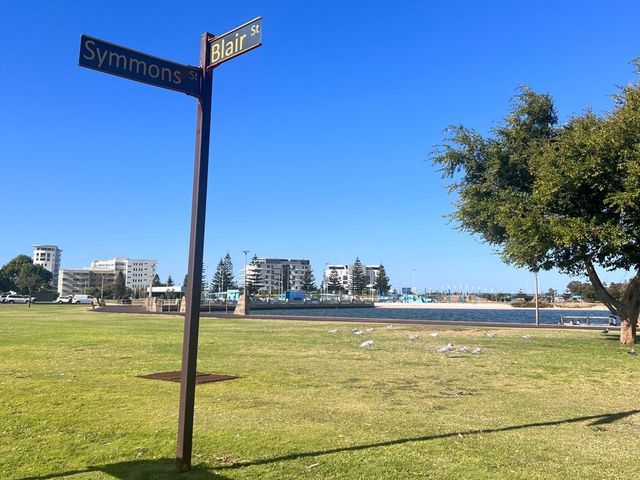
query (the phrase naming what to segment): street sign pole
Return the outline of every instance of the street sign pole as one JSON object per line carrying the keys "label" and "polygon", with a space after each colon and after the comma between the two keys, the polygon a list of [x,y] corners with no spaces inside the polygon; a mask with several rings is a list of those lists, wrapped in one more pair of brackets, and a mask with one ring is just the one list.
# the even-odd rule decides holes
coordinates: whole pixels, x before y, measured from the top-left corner
{"label": "street sign pole", "polygon": [[193,193],[187,280],[182,362],[177,449],[177,463],[180,471],[189,471],[191,466],[197,355],[201,293],[202,269],[205,226],[210,132],[213,70],[206,71],[207,61],[210,51],[210,35],[205,33],[201,38],[200,55],[200,66],[202,70],[201,92],[198,98]]}
{"label": "street sign pole", "polygon": [[199,68],[179,64],[85,35],[81,36],[79,59],[80,66],[144,83],[184,93],[198,98],[197,112],[195,158],[187,284],[185,294],[186,302],[184,327],[177,448],[177,465],[182,472],[191,469],[192,446],[201,291],[207,190],[213,73],[216,66],[260,46],[262,35],[262,16],[250,21],[218,37],[208,33],[203,34],[201,39]]}

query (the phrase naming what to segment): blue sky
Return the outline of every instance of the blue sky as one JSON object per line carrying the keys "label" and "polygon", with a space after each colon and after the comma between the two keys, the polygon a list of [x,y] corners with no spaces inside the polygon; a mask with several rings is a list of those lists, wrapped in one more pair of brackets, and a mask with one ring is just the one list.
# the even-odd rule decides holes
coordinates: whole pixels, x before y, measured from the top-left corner
{"label": "blue sky", "polygon": [[[488,290],[533,290],[533,275],[502,264],[490,247],[456,229],[443,218],[453,208],[444,183],[427,159],[448,124],[461,123],[485,134],[503,117],[518,86],[526,84],[553,96],[561,119],[591,107],[600,112],[609,110],[615,88],[635,79],[630,61],[640,54],[637,35],[640,13],[637,2],[339,2],[97,2],[3,2],[0,6],[0,42],[2,49],[0,116],[3,214],[0,229],[0,265],[19,253],[30,254],[33,243],[53,243],[63,248],[63,267],[82,267],[93,259],[120,256],[157,259],[162,280],[169,274],[181,281],[186,271],[191,200],[196,100],[183,94],[77,67],[81,33],[180,63],[197,65],[200,33],[222,33],[259,15],[263,16],[263,46],[215,69],[205,261],[211,271],[227,251],[240,269],[244,250],[266,257],[309,258],[319,279],[324,263],[348,263],[359,257],[365,263],[384,263],[394,285],[433,288],[456,286]],[[541,289],[563,289],[570,279],[555,272],[540,274]],[[603,274],[606,281],[623,281],[626,271]]]}

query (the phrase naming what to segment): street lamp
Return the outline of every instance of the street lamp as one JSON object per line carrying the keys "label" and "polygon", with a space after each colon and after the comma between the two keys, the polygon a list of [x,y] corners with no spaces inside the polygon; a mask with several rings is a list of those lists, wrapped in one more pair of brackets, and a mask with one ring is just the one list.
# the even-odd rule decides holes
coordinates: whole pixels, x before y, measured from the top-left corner
{"label": "street lamp", "polygon": [[245,256],[244,263],[244,273],[243,278],[244,288],[245,302],[248,297],[247,296],[247,256],[250,251],[246,250],[242,250]]}
{"label": "street lamp", "polygon": [[417,293],[416,292],[415,287],[415,274],[416,270],[414,269],[412,269],[412,285],[411,289],[413,294]]}

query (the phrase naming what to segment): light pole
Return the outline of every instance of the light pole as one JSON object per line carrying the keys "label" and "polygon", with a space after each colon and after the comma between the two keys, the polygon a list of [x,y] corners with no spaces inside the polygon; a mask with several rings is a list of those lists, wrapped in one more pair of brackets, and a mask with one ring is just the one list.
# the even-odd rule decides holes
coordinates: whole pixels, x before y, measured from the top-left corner
{"label": "light pole", "polygon": [[250,251],[246,250],[242,250],[245,256],[244,263],[244,272],[243,279],[244,287],[243,292],[245,296],[245,302],[248,297],[247,294],[248,294],[247,289],[247,256]]}
{"label": "light pole", "polygon": [[415,287],[415,274],[416,270],[414,269],[412,269],[412,285],[411,289],[413,294],[417,293],[416,292]]}

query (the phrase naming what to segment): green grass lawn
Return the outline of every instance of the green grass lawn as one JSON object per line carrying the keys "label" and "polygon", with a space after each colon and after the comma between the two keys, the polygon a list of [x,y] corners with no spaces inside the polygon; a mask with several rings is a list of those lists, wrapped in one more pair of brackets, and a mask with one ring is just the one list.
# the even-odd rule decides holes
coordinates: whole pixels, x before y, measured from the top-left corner
{"label": "green grass lawn", "polygon": [[[0,311],[0,479],[205,479],[292,479],[632,479],[640,475],[637,453],[640,442],[640,357],[629,356],[614,334],[605,336],[596,331],[496,329],[496,338],[484,336],[485,329],[469,328],[454,330],[430,327],[369,325],[375,329],[361,337],[351,333],[352,324],[309,322],[202,319],[198,371],[237,375],[237,380],[197,386],[193,472],[177,475],[175,458],[179,387],[177,383],[140,379],[138,375],[181,369],[182,318],[175,316],[130,315],[91,312],[80,306],[1,306]],[[446,342],[483,348],[481,355],[436,353]],[[358,344],[372,338],[372,349],[361,349]],[[420,339],[410,342],[408,335],[418,333]],[[435,339],[427,334],[438,329]]]}

